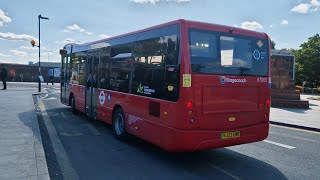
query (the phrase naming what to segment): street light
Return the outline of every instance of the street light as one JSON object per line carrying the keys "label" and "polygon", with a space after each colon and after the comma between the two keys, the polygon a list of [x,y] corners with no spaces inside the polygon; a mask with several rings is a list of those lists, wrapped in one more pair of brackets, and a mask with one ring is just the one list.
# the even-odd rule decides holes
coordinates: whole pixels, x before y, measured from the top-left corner
{"label": "street light", "polygon": [[[42,14],[38,15],[39,31],[39,45],[37,46],[39,49],[39,59],[38,66],[39,70],[38,75],[38,80],[39,84],[38,87],[38,91],[41,92],[41,81],[43,81],[43,77],[41,76],[41,72],[40,57],[41,57],[40,50],[41,46],[40,45],[41,40],[40,37],[40,19],[50,20],[49,19],[49,18],[41,16],[41,15]],[[35,40],[32,40],[31,42],[32,46],[35,46]]]}
{"label": "street light", "polygon": [[42,50],[48,53],[48,63],[49,61],[49,54],[53,52],[49,50]]}

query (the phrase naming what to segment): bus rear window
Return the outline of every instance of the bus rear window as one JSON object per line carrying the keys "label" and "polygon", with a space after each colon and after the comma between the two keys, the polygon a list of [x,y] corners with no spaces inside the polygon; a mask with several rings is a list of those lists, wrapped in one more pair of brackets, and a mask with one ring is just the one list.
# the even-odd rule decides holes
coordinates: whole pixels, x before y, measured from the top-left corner
{"label": "bus rear window", "polygon": [[198,74],[206,74],[229,75],[263,76],[268,76],[268,39],[261,39],[247,36],[243,36],[216,32],[193,29],[189,29],[189,43],[191,64],[193,73]]}

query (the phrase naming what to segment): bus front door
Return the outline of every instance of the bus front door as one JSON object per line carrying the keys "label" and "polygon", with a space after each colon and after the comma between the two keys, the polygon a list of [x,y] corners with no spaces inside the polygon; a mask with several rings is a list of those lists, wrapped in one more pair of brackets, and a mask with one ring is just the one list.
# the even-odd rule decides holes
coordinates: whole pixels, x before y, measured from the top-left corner
{"label": "bus front door", "polygon": [[62,58],[62,62],[61,75],[61,102],[65,104],[69,103],[67,101],[67,93],[68,79],[67,75],[68,75],[67,69],[68,65],[68,61],[69,57],[66,56]]}
{"label": "bus front door", "polygon": [[87,66],[86,77],[86,115],[93,118],[96,118],[97,112],[97,99],[98,97],[97,93],[98,93],[97,89],[97,85],[98,81],[97,82],[98,74],[99,56],[93,55],[89,55],[90,56],[87,56],[86,68]]}

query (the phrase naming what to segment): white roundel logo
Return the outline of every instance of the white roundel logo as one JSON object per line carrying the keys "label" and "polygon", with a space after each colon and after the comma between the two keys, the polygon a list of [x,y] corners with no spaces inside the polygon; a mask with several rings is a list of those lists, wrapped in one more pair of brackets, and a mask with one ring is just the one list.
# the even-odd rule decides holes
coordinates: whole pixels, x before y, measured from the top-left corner
{"label": "white roundel logo", "polygon": [[260,52],[258,50],[254,50],[253,55],[254,59],[259,60],[261,56]]}
{"label": "white roundel logo", "polygon": [[104,91],[100,91],[99,98],[100,105],[103,105],[105,101],[106,98],[105,95]]}

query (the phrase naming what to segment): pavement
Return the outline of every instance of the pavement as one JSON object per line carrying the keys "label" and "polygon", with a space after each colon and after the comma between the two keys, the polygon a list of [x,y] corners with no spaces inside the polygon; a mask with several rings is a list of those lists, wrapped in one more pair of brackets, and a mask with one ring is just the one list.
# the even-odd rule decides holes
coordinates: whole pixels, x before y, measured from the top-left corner
{"label": "pavement", "polygon": [[320,132],[320,101],[319,96],[311,95],[301,95],[301,99],[304,100],[308,100],[309,102],[309,109],[305,109],[285,108],[271,108],[270,117],[270,122],[274,124],[282,125],[299,128],[310,130],[312,130]]}
{"label": "pavement", "polygon": [[4,179],[43,180],[50,179],[41,137],[37,117],[35,113],[35,108],[32,96],[33,93],[37,93],[37,89],[30,84],[26,87],[21,88],[18,83],[8,83],[7,90],[1,90],[0,93],[0,180]]}

